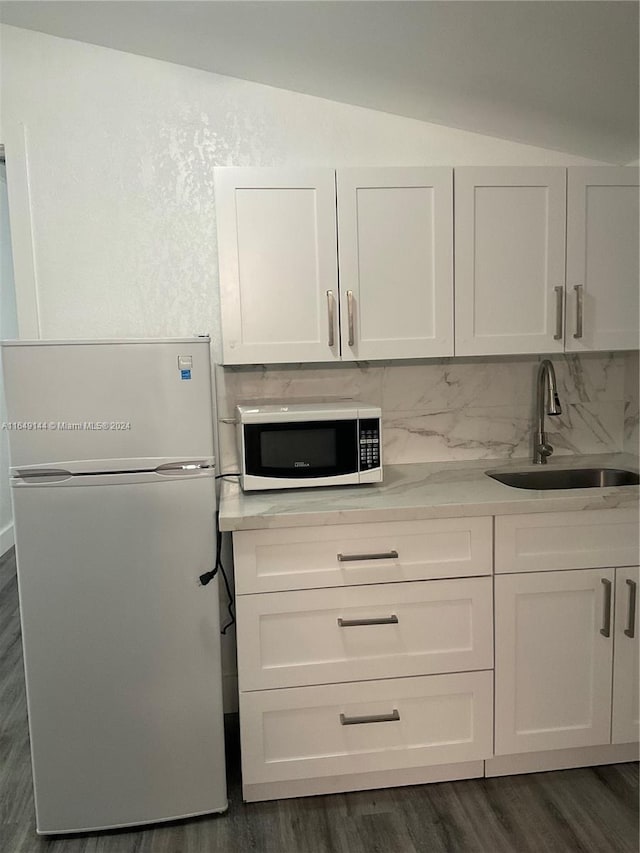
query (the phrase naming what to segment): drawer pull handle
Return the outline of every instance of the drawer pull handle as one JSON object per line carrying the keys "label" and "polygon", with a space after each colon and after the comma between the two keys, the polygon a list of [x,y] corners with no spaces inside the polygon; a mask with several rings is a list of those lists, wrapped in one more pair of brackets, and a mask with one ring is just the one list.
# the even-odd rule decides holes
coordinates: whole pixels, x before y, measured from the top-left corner
{"label": "drawer pull handle", "polygon": [[398,710],[394,709],[392,714],[372,715],[348,717],[341,713],[340,716],[340,724],[344,726],[347,725],[355,725],[375,723],[399,721],[400,717]]}
{"label": "drawer pull handle", "polygon": [[366,561],[369,560],[377,560],[398,559],[399,553],[395,550],[391,550],[391,551],[383,553],[346,555],[339,553],[337,555],[338,562]]}
{"label": "drawer pull handle", "polygon": [[599,630],[602,636],[609,638],[611,634],[611,616],[612,594],[612,584],[610,580],[606,579],[601,579],[601,582],[604,586],[603,613],[603,627]]}
{"label": "drawer pull handle", "polygon": [[624,631],[624,634],[628,637],[633,639],[635,636],[636,602],[637,594],[637,586],[636,582],[628,578],[626,582],[629,587],[629,606],[627,627]]}
{"label": "drawer pull handle", "polygon": [[375,625],[399,624],[398,616],[392,615],[388,617],[361,619],[346,619],[338,618],[337,623],[339,627],[349,627]]}

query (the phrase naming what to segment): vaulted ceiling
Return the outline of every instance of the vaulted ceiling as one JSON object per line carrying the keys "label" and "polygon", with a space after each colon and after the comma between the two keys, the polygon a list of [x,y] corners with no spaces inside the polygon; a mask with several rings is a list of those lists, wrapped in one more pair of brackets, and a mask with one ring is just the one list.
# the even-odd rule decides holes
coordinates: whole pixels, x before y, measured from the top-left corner
{"label": "vaulted ceiling", "polygon": [[97,0],[1,2],[0,19],[5,23],[369,108],[622,164],[638,158],[638,3],[633,0],[602,2],[524,0],[518,3],[453,0],[446,2],[368,2],[282,2],[235,0],[104,2]]}

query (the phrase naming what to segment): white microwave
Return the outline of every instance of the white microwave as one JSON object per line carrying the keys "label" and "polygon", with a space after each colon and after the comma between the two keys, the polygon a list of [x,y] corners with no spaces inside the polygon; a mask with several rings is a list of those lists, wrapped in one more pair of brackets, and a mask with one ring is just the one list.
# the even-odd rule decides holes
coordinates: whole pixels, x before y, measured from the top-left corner
{"label": "white microwave", "polygon": [[237,414],[241,485],[245,491],[256,490],[373,483],[382,481],[381,408],[365,404],[343,403],[284,404],[238,405]]}

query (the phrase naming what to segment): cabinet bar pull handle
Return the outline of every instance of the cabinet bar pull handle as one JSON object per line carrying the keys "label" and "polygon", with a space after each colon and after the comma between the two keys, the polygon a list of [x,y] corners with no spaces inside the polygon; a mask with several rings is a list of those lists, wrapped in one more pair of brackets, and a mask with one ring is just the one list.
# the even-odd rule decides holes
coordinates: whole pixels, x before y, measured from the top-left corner
{"label": "cabinet bar pull handle", "polygon": [[576,296],[576,330],[573,336],[575,340],[582,338],[583,334],[583,285],[575,285],[574,289]]}
{"label": "cabinet bar pull handle", "polygon": [[611,615],[612,593],[612,585],[610,580],[606,579],[601,579],[601,582],[604,586],[603,626],[600,630],[601,635],[608,638],[611,633]]}
{"label": "cabinet bar pull handle", "polygon": [[361,619],[348,619],[338,618],[337,623],[339,627],[350,627],[376,625],[398,624],[399,622],[397,615],[392,615],[388,617]]}
{"label": "cabinet bar pull handle", "polygon": [[378,560],[397,559],[399,555],[397,550],[393,550],[384,553],[364,554],[359,554],[347,555],[339,553],[337,555],[338,562],[351,562],[355,561]]}
{"label": "cabinet bar pull handle", "polygon": [[636,582],[628,578],[626,582],[629,587],[629,604],[627,628],[624,630],[624,634],[628,637],[633,639],[635,636],[636,602],[637,596],[637,586]]}
{"label": "cabinet bar pull handle", "polygon": [[328,347],[334,347],[334,329],[335,325],[333,291],[331,290],[326,290],[328,314]]}
{"label": "cabinet bar pull handle", "polygon": [[344,726],[386,722],[399,721],[400,717],[398,710],[395,708],[391,714],[372,715],[348,717],[341,713],[340,716],[340,724]]}
{"label": "cabinet bar pull handle", "polygon": [[556,330],[554,336],[554,340],[561,340],[563,337],[563,301],[564,289],[561,285],[554,288],[556,296]]}
{"label": "cabinet bar pull handle", "polygon": [[353,291],[349,290],[347,292],[348,327],[348,345],[352,348],[354,345],[355,336],[354,329],[354,312]]}

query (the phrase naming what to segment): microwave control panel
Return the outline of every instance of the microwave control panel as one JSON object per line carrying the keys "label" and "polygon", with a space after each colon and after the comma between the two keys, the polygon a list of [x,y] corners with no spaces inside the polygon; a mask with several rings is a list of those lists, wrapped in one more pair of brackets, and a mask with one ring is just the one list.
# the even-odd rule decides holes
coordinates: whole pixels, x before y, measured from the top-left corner
{"label": "microwave control panel", "polygon": [[380,421],[376,418],[371,419],[363,419],[359,421],[360,472],[378,468],[380,467]]}

